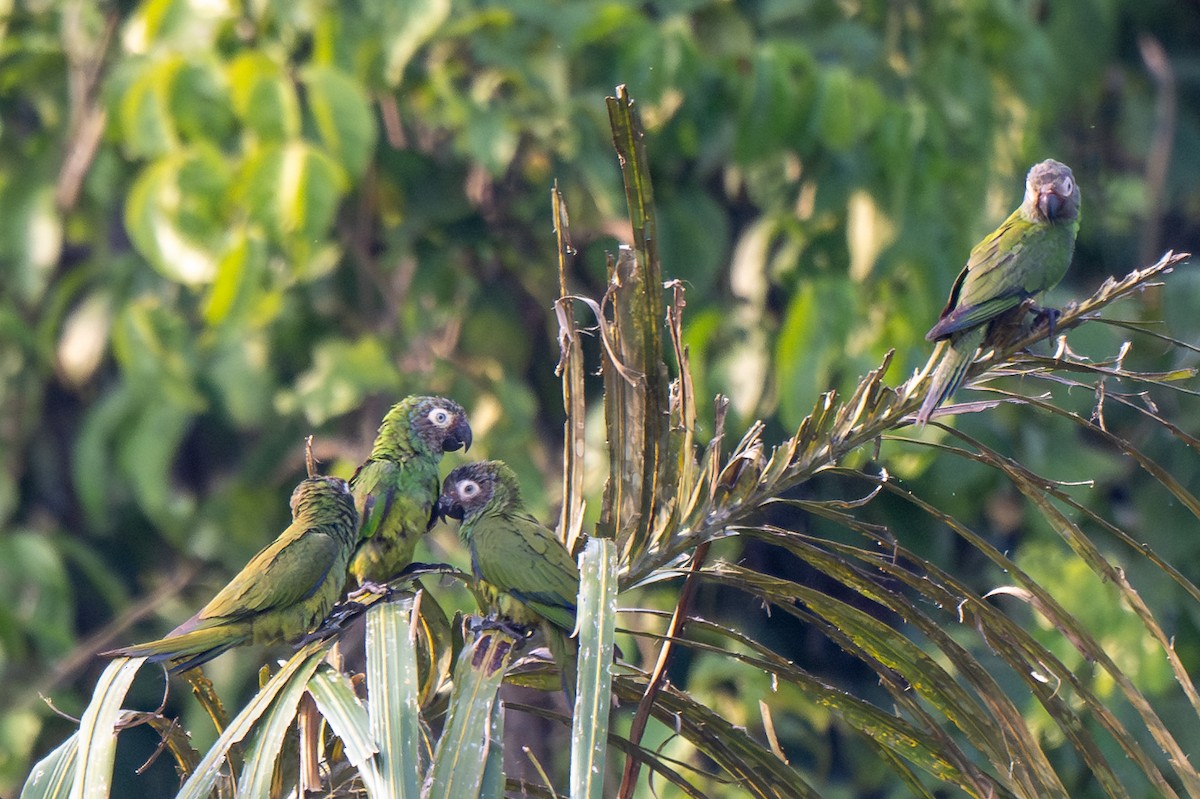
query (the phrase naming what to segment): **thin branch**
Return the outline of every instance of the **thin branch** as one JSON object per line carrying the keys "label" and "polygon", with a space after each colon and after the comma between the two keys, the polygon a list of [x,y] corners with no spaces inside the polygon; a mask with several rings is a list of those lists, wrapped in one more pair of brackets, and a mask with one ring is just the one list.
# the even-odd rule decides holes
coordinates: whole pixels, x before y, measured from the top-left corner
{"label": "thin branch", "polygon": [[58,661],[54,668],[37,686],[33,691],[25,692],[24,704],[31,702],[40,694],[49,695],[61,684],[73,678],[93,662],[97,652],[112,648],[113,644],[128,630],[155,611],[164,601],[178,594],[188,587],[202,569],[198,562],[183,563],[163,581],[155,591],[132,605],[117,618],[78,645],[65,657]]}
{"label": "thin branch", "polygon": [[1147,206],[1139,252],[1140,260],[1145,261],[1157,251],[1165,202],[1166,186],[1175,132],[1178,104],[1175,74],[1167,54],[1159,41],[1148,33],[1138,37],[1138,45],[1144,63],[1156,86],[1154,128],[1145,168]]}
{"label": "thin branch", "polygon": [[[697,577],[707,558],[710,542],[705,542],[696,548],[667,631],[667,637],[660,647],[657,659],[630,727],[629,740],[635,745],[640,743],[662,684],[673,649],[673,642],[681,638],[688,619],[688,613],[697,585]],[[619,799],[629,799],[633,796],[641,763],[640,759],[629,757],[626,762],[618,795]]]}

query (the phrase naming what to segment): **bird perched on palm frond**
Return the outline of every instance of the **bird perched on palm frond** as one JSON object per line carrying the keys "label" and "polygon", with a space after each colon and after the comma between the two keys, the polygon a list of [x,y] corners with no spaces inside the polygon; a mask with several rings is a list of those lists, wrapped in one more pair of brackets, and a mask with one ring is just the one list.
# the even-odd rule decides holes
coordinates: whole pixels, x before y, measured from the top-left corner
{"label": "bird perched on palm frond", "polygon": [[235,646],[272,643],[296,639],[313,629],[328,613],[341,593],[345,580],[345,571],[356,540],[357,514],[345,479],[316,475],[309,440],[308,477],[295,488],[290,501],[293,521],[274,542],[260,551],[208,604],[162,639],[105,652],[104,656],[146,657],[153,661],[171,661],[173,673],[199,666]]}
{"label": "bird perched on palm frond", "polygon": [[472,463],[457,467],[447,476],[437,507],[439,515],[460,520],[459,537],[469,547],[474,577],[496,592],[514,599],[504,610],[517,623],[539,623],[552,654],[559,665],[564,691],[569,699],[574,699],[578,653],[577,641],[572,636],[576,621],[576,607],[580,578],[577,564],[558,537],[525,510],[515,473],[504,462],[492,460]]}
{"label": "bird perched on palm frond", "polygon": [[349,574],[358,585],[379,584],[392,578],[411,563],[416,543],[432,524],[440,486],[438,466],[444,452],[471,447],[472,433],[462,406],[452,400],[435,396],[409,396],[394,405],[383,418],[369,458],[352,475],[350,486],[360,521],[359,541],[349,562]]}
{"label": "bird perched on palm frond", "polygon": [[[1028,172],[1023,203],[994,231],[973,247],[966,265],[957,278],[940,318],[926,335],[926,340],[943,342],[938,349],[944,351],[931,379],[930,389],[915,418],[919,425],[924,425],[936,409],[959,389],[992,321],[1055,286],[1061,280],[1070,263],[1079,226],[1080,192],[1070,168],[1053,159],[1034,165]],[[1048,308],[1042,312],[1052,327],[1058,312]]]}

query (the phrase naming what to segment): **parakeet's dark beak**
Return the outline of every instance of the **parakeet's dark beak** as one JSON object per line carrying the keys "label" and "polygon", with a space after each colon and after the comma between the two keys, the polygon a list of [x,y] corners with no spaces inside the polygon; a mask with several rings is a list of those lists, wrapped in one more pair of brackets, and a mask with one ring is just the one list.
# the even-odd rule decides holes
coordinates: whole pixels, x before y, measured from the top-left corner
{"label": "parakeet's dark beak", "polygon": [[1039,210],[1043,217],[1049,220],[1055,220],[1064,206],[1068,198],[1060,195],[1057,191],[1058,188],[1056,184],[1052,184],[1042,187],[1039,191],[1037,203]]}
{"label": "parakeet's dark beak", "polygon": [[469,449],[473,440],[471,428],[464,418],[455,424],[448,432],[442,443],[443,451],[455,451],[461,448],[465,451]]}
{"label": "parakeet's dark beak", "polygon": [[440,521],[449,518],[461,521],[464,517],[465,512],[463,506],[446,496],[440,496],[434,510],[436,516]]}

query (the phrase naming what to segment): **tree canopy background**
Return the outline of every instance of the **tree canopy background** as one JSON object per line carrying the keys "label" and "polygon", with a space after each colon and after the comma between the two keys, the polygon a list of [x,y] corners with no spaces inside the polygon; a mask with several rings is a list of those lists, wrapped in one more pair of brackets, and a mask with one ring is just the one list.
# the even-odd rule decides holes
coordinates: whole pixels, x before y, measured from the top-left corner
{"label": "tree canopy background", "polygon": [[[549,187],[557,180],[570,212],[575,289],[598,298],[605,289],[605,255],[630,236],[603,98],[624,83],[638,103],[653,171],[664,276],[686,282],[686,332],[699,398],[729,395],[731,438],[763,418],[771,442],[789,435],[824,390],[851,387],[893,347],[893,385],[927,360],[924,338],[971,246],[1018,203],[1025,169],[1048,156],[1072,165],[1083,192],[1083,222],[1073,267],[1050,301],[1058,305],[1171,249],[1195,251],[1200,245],[1200,15],[1196,4],[1091,0],[1073,3],[717,2],[198,2],[92,3],[0,1],[0,708],[0,793],[7,793],[71,725],[50,713],[39,692],[67,713],[80,710],[100,667],[96,650],[161,633],[188,615],[287,522],[286,497],[303,472],[303,436],[312,431],[328,471],[349,477],[391,401],[410,392],[449,394],[469,408],[479,455],[509,460],[542,518],[553,518],[563,417],[553,301],[559,296]],[[1103,586],[1060,556],[1012,488],[987,469],[907,450],[883,462],[949,513],[974,526],[1088,613],[1147,691],[1167,690],[1171,675]],[[1043,474],[1095,482],[1080,501],[1127,525],[1193,581],[1200,578],[1196,517],[1146,488],[1147,477],[1069,425],[1022,408],[1001,407],[955,423]],[[756,633],[814,672],[868,693],[875,678],[800,624],[726,602],[716,590],[697,596],[698,612]],[[885,498],[874,512],[911,548],[985,585],[984,565],[941,525]],[[1200,339],[1200,280],[1184,268],[1168,286],[1122,308],[1123,317],[1159,320],[1176,340]],[[768,686],[745,686],[698,656],[675,664],[671,679],[743,721]],[[1153,599],[1168,610],[1177,649],[1195,666],[1200,654],[1198,609],[1164,582]],[[884,776],[829,742],[826,762],[805,764],[844,790],[879,790]],[[1140,442],[1185,486],[1200,483],[1196,460],[1149,439]],[[1195,365],[1195,354],[1142,342],[1131,357],[1164,370]],[[1089,326],[1069,338],[1073,349],[1115,354],[1127,333]],[[254,657],[228,654],[213,671],[226,685],[253,685]],[[811,712],[778,730],[784,743],[833,730]],[[750,544],[734,555],[764,571],[788,571]],[[438,558],[462,556],[445,530],[430,545]],[[591,485],[598,496],[606,472],[593,458]],[[1063,395],[1084,409],[1095,398]]]}

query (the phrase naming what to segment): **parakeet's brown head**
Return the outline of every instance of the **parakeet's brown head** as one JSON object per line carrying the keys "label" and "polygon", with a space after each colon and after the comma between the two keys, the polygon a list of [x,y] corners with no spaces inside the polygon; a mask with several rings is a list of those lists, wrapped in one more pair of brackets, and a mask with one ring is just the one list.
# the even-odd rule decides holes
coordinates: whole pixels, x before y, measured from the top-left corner
{"label": "parakeet's brown head", "polygon": [[294,490],[289,502],[293,517],[297,518],[309,510],[349,509],[350,514],[355,512],[352,495],[346,481],[337,477],[314,475],[302,481]]}
{"label": "parakeet's brown head", "polygon": [[1057,161],[1048,159],[1033,166],[1028,172],[1024,205],[1031,217],[1036,221],[1057,222],[1074,220],[1078,216],[1081,198],[1079,188],[1074,179],[1072,169]]}
{"label": "parakeet's brown head", "polygon": [[396,450],[415,449],[439,456],[444,452],[470,448],[472,441],[472,433],[464,409],[453,400],[436,396],[409,396],[393,406],[385,416],[380,428],[371,458],[390,457]]}
{"label": "parakeet's brown head", "polygon": [[445,480],[436,508],[437,515],[442,518],[447,517],[467,522],[487,509],[508,509],[521,506],[519,487],[515,473],[501,460],[475,462],[460,466],[451,471]]}

